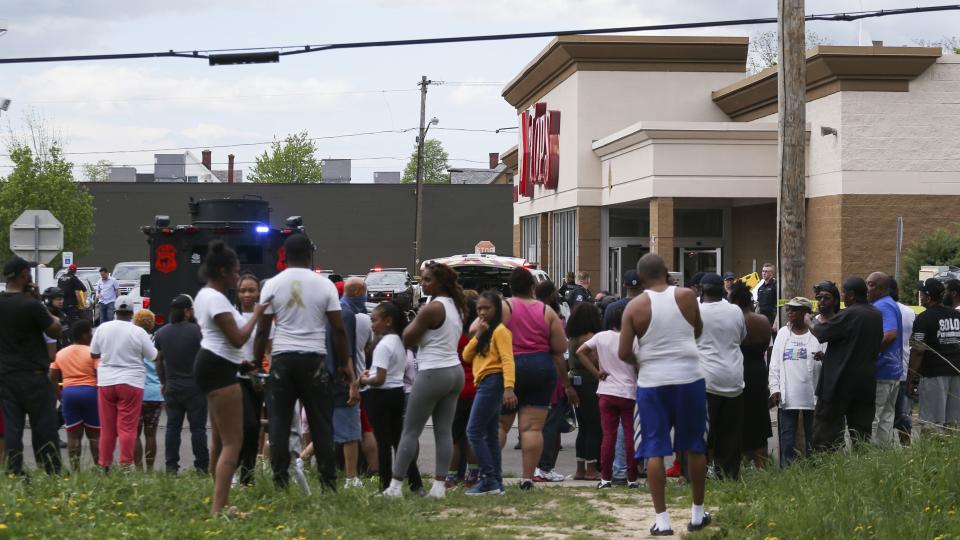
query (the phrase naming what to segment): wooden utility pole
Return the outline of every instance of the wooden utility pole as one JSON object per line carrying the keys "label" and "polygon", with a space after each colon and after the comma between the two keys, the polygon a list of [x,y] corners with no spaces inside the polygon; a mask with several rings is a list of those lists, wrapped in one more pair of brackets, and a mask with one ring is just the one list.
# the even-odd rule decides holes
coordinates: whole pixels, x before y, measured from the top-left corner
{"label": "wooden utility pole", "polygon": [[804,0],[778,0],[779,65],[778,70],[778,140],[779,162],[778,217],[778,234],[777,238],[779,285],[779,298],[790,298],[804,295],[805,259],[805,151],[806,144],[805,123],[805,93],[806,85]]}
{"label": "wooden utility pole", "polygon": [[422,76],[421,80],[419,84],[421,92],[419,134],[417,144],[416,182],[415,237],[414,243],[415,253],[414,266],[413,270],[414,274],[419,274],[422,254],[422,234],[423,168],[426,122],[425,111],[427,88],[432,81],[428,80],[426,76]]}

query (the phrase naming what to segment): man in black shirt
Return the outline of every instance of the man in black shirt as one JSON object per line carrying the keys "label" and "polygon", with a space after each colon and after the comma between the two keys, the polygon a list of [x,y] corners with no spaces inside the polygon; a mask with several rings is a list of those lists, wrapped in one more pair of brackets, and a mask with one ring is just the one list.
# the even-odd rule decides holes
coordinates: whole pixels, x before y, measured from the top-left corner
{"label": "man in black shirt", "polygon": [[60,324],[41,303],[31,277],[30,263],[16,256],[4,265],[3,271],[6,282],[6,290],[0,294],[0,392],[5,424],[5,441],[8,453],[7,468],[12,474],[23,475],[23,444],[22,440],[26,417],[29,416],[36,462],[49,473],[60,473],[61,467],[55,392],[48,375],[50,360],[43,334],[55,339],[61,335]]}
{"label": "man in black shirt", "polygon": [[911,339],[912,346],[908,379],[908,395],[913,395],[916,373],[921,375],[919,391],[920,417],[924,422],[941,426],[950,425],[956,426],[960,421],[960,311],[942,304],[945,294],[945,285],[934,278],[929,278],[920,287],[920,301],[926,310],[915,318]]}
{"label": "man in black shirt", "polygon": [[80,301],[82,294],[87,292],[86,286],[76,275],[77,267],[74,263],[68,266],[68,270],[58,281],[58,287],[63,291],[64,297],[64,301],[63,308],[69,322],[79,319],[81,306]]}
{"label": "man in black shirt", "polygon": [[614,314],[620,309],[625,309],[627,304],[634,298],[638,296],[644,291],[640,284],[640,277],[636,270],[631,269],[625,272],[623,276],[623,282],[624,298],[618,300],[606,306],[603,312],[602,330],[611,330],[614,326]]}
{"label": "man in black shirt", "polygon": [[867,442],[871,436],[872,424],[875,413],[876,381],[875,368],[883,337],[883,322],[881,313],[868,302],[866,281],[858,277],[850,277],[843,283],[843,300],[847,307],[829,320],[813,327],[812,332],[819,341],[829,345],[823,358],[821,375],[816,388],[817,402],[815,407],[813,436],[814,446],[817,450],[835,449],[843,444],[844,423],[849,428],[852,439],[856,442]]}
{"label": "man in black shirt", "polygon": [[775,277],[775,266],[771,263],[765,263],[761,270],[761,276],[762,280],[756,292],[757,311],[767,317],[771,325],[773,325],[777,314],[777,283]]}
{"label": "man in black shirt", "polygon": [[593,300],[589,287],[591,282],[589,272],[581,271],[576,274],[576,283],[568,287],[564,297],[571,310],[579,304],[583,302],[589,302]]}
{"label": "man in black shirt", "polygon": [[156,332],[155,343],[158,353],[156,364],[166,406],[167,424],[165,439],[166,457],[166,472],[176,474],[179,470],[181,435],[185,415],[190,424],[191,440],[195,469],[201,473],[207,473],[209,465],[209,455],[206,430],[207,412],[206,397],[195,384],[193,374],[194,363],[202,338],[201,331],[194,319],[192,298],[182,293],[171,301],[170,323]]}

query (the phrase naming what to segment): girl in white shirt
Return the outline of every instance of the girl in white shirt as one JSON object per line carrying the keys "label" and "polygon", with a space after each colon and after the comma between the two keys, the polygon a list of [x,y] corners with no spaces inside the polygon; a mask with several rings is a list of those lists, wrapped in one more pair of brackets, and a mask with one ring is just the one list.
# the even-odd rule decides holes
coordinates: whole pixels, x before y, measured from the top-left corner
{"label": "girl in white shirt", "polygon": [[[393,453],[398,449],[402,432],[404,415],[404,376],[407,360],[406,350],[400,337],[406,325],[406,319],[398,304],[391,302],[382,302],[371,312],[371,328],[379,340],[373,352],[371,368],[361,373],[360,384],[371,387],[363,394],[376,439],[381,491],[388,488],[391,478]],[[415,459],[407,473],[414,491],[419,490],[423,484]]]}
{"label": "girl in white shirt", "polygon": [[254,307],[253,317],[246,321],[226,297],[226,293],[239,282],[239,263],[236,253],[220,240],[210,241],[202,271],[207,280],[206,285],[197,295],[195,302],[195,314],[202,333],[201,347],[194,368],[194,375],[197,386],[207,395],[209,416],[212,428],[211,461],[214,466],[214,492],[211,513],[216,517],[227,504],[232,479],[238,462],[243,436],[243,398],[236,376],[239,368],[245,361],[242,349],[253,333],[258,319],[272,298]]}
{"label": "girl in white shirt", "polygon": [[[806,318],[811,310],[811,302],[804,298],[795,298],[785,305],[788,325],[779,330],[773,346],[769,371],[770,406],[780,406],[778,423],[780,434],[780,461],[782,466],[790,465],[795,459],[795,436],[802,410],[805,434],[813,434],[813,411],[815,407],[815,390],[821,367],[819,361],[822,356],[822,346],[810,331]],[[812,449],[812,437],[806,436],[805,452],[808,456]]]}

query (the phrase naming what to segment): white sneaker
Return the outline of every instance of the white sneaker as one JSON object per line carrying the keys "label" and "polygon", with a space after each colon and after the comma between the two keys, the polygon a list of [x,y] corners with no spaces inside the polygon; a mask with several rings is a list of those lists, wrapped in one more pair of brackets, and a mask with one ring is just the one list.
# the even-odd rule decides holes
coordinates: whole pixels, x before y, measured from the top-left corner
{"label": "white sneaker", "polygon": [[356,477],[346,479],[344,487],[345,489],[358,488],[362,488],[363,484],[362,480]]}
{"label": "white sneaker", "polygon": [[303,492],[307,495],[311,495],[311,491],[304,472],[303,460],[299,457],[294,461],[293,474],[294,480]]}
{"label": "white sneaker", "polygon": [[559,473],[555,469],[546,473],[543,477],[545,479],[549,482],[562,482],[567,478],[563,474]]}
{"label": "white sneaker", "polygon": [[445,493],[446,489],[444,485],[443,481],[437,481],[435,480],[432,486],[430,491],[427,495],[427,497],[436,498],[445,498]]}
{"label": "white sneaker", "polygon": [[402,498],[403,496],[402,487],[390,486],[382,492],[382,496],[386,497],[397,498]]}

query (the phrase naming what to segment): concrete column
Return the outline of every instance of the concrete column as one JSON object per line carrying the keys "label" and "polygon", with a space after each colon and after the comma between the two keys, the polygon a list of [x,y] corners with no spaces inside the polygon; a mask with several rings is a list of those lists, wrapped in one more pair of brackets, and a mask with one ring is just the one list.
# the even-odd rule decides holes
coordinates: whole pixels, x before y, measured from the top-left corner
{"label": "concrete column", "polygon": [[593,292],[597,292],[597,288],[601,283],[600,239],[601,221],[601,208],[593,206],[579,206],[577,210],[577,239],[578,245],[576,270],[588,272],[596,286],[592,286]]}
{"label": "concrete column", "polygon": [[675,271],[674,250],[674,203],[673,198],[665,197],[651,198],[649,207],[650,217],[650,244],[651,252],[661,255],[669,271]]}

